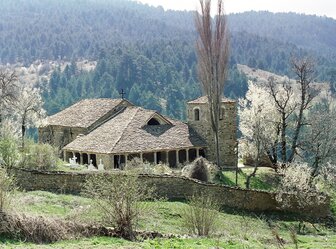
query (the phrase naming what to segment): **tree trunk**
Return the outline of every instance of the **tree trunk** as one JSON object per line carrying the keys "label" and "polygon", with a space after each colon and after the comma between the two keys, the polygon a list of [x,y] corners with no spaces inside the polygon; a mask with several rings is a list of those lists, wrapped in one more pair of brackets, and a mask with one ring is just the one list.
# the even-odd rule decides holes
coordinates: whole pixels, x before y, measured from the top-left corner
{"label": "tree trunk", "polygon": [[286,139],[286,114],[284,111],[282,114],[282,123],[281,140],[281,149],[282,163],[283,163],[287,162],[287,158]]}
{"label": "tree trunk", "polygon": [[249,189],[250,189],[250,182],[253,176],[254,178],[258,168],[258,162],[260,160],[257,160],[257,163],[256,161],[255,166],[253,172],[249,175],[248,175],[246,179],[246,183],[244,184],[246,184],[246,188]]}
{"label": "tree trunk", "polygon": [[23,117],[21,129],[22,131],[22,149],[24,149],[25,144],[24,139],[25,141],[26,126],[26,121],[24,117]]}
{"label": "tree trunk", "polygon": [[219,145],[219,141],[218,128],[215,132],[215,136],[216,152],[216,158],[217,166],[220,167],[220,156]]}
{"label": "tree trunk", "polygon": [[[293,161],[297,146],[297,144],[300,132],[302,125],[303,114],[304,108],[303,104],[302,102],[301,105],[299,113],[299,117],[298,118],[292,143],[290,155],[288,159],[288,162],[292,162]],[[302,101],[304,101],[304,96],[303,99]]]}

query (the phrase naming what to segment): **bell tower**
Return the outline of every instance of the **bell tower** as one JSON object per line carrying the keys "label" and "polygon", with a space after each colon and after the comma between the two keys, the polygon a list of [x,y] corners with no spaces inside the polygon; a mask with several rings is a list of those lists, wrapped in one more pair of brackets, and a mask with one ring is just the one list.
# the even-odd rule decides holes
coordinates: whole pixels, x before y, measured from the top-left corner
{"label": "bell tower", "polygon": [[[236,102],[227,98],[223,98],[221,104],[221,110],[219,119],[219,137],[220,165],[221,168],[233,168],[237,167],[238,159],[237,149],[238,145],[237,140],[237,113]],[[202,137],[207,142],[207,148],[205,153],[208,160],[215,162],[216,160],[216,149],[214,132],[212,131],[209,108],[208,100],[206,96],[204,96],[187,103],[187,117],[188,125]]]}

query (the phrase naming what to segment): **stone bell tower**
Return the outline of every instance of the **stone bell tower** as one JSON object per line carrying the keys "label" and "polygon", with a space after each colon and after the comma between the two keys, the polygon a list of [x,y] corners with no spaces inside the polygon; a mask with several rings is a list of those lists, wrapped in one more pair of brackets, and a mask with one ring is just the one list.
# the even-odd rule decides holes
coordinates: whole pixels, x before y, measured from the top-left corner
{"label": "stone bell tower", "polygon": [[[220,161],[220,168],[233,168],[237,167],[238,154],[237,132],[237,114],[236,101],[224,98],[222,100],[221,106],[219,130],[219,139]],[[216,160],[216,150],[214,133],[212,130],[207,96],[204,96],[187,103],[187,117],[188,125],[194,129],[206,142],[208,146],[205,153],[208,160],[215,162]]]}

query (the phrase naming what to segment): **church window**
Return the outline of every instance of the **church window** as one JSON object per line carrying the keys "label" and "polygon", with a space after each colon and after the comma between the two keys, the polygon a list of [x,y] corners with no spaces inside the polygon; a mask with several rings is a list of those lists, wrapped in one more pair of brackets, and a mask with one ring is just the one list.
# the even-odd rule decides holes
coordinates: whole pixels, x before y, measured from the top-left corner
{"label": "church window", "polygon": [[160,125],[160,123],[157,119],[153,118],[149,120],[147,124],[148,125]]}
{"label": "church window", "polygon": [[194,108],[194,119],[195,121],[199,121],[200,119],[200,111],[197,107],[195,110]]}

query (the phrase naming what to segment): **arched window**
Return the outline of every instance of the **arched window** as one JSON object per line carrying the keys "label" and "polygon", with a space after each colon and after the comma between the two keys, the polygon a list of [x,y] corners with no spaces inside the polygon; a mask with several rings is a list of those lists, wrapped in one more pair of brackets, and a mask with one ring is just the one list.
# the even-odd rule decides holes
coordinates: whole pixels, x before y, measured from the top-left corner
{"label": "arched window", "polygon": [[195,110],[194,108],[194,119],[195,121],[199,121],[200,119],[200,111],[197,107]]}
{"label": "arched window", "polygon": [[153,118],[149,120],[147,124],[148,125],[160,125],[160,123],[157,119]]}

